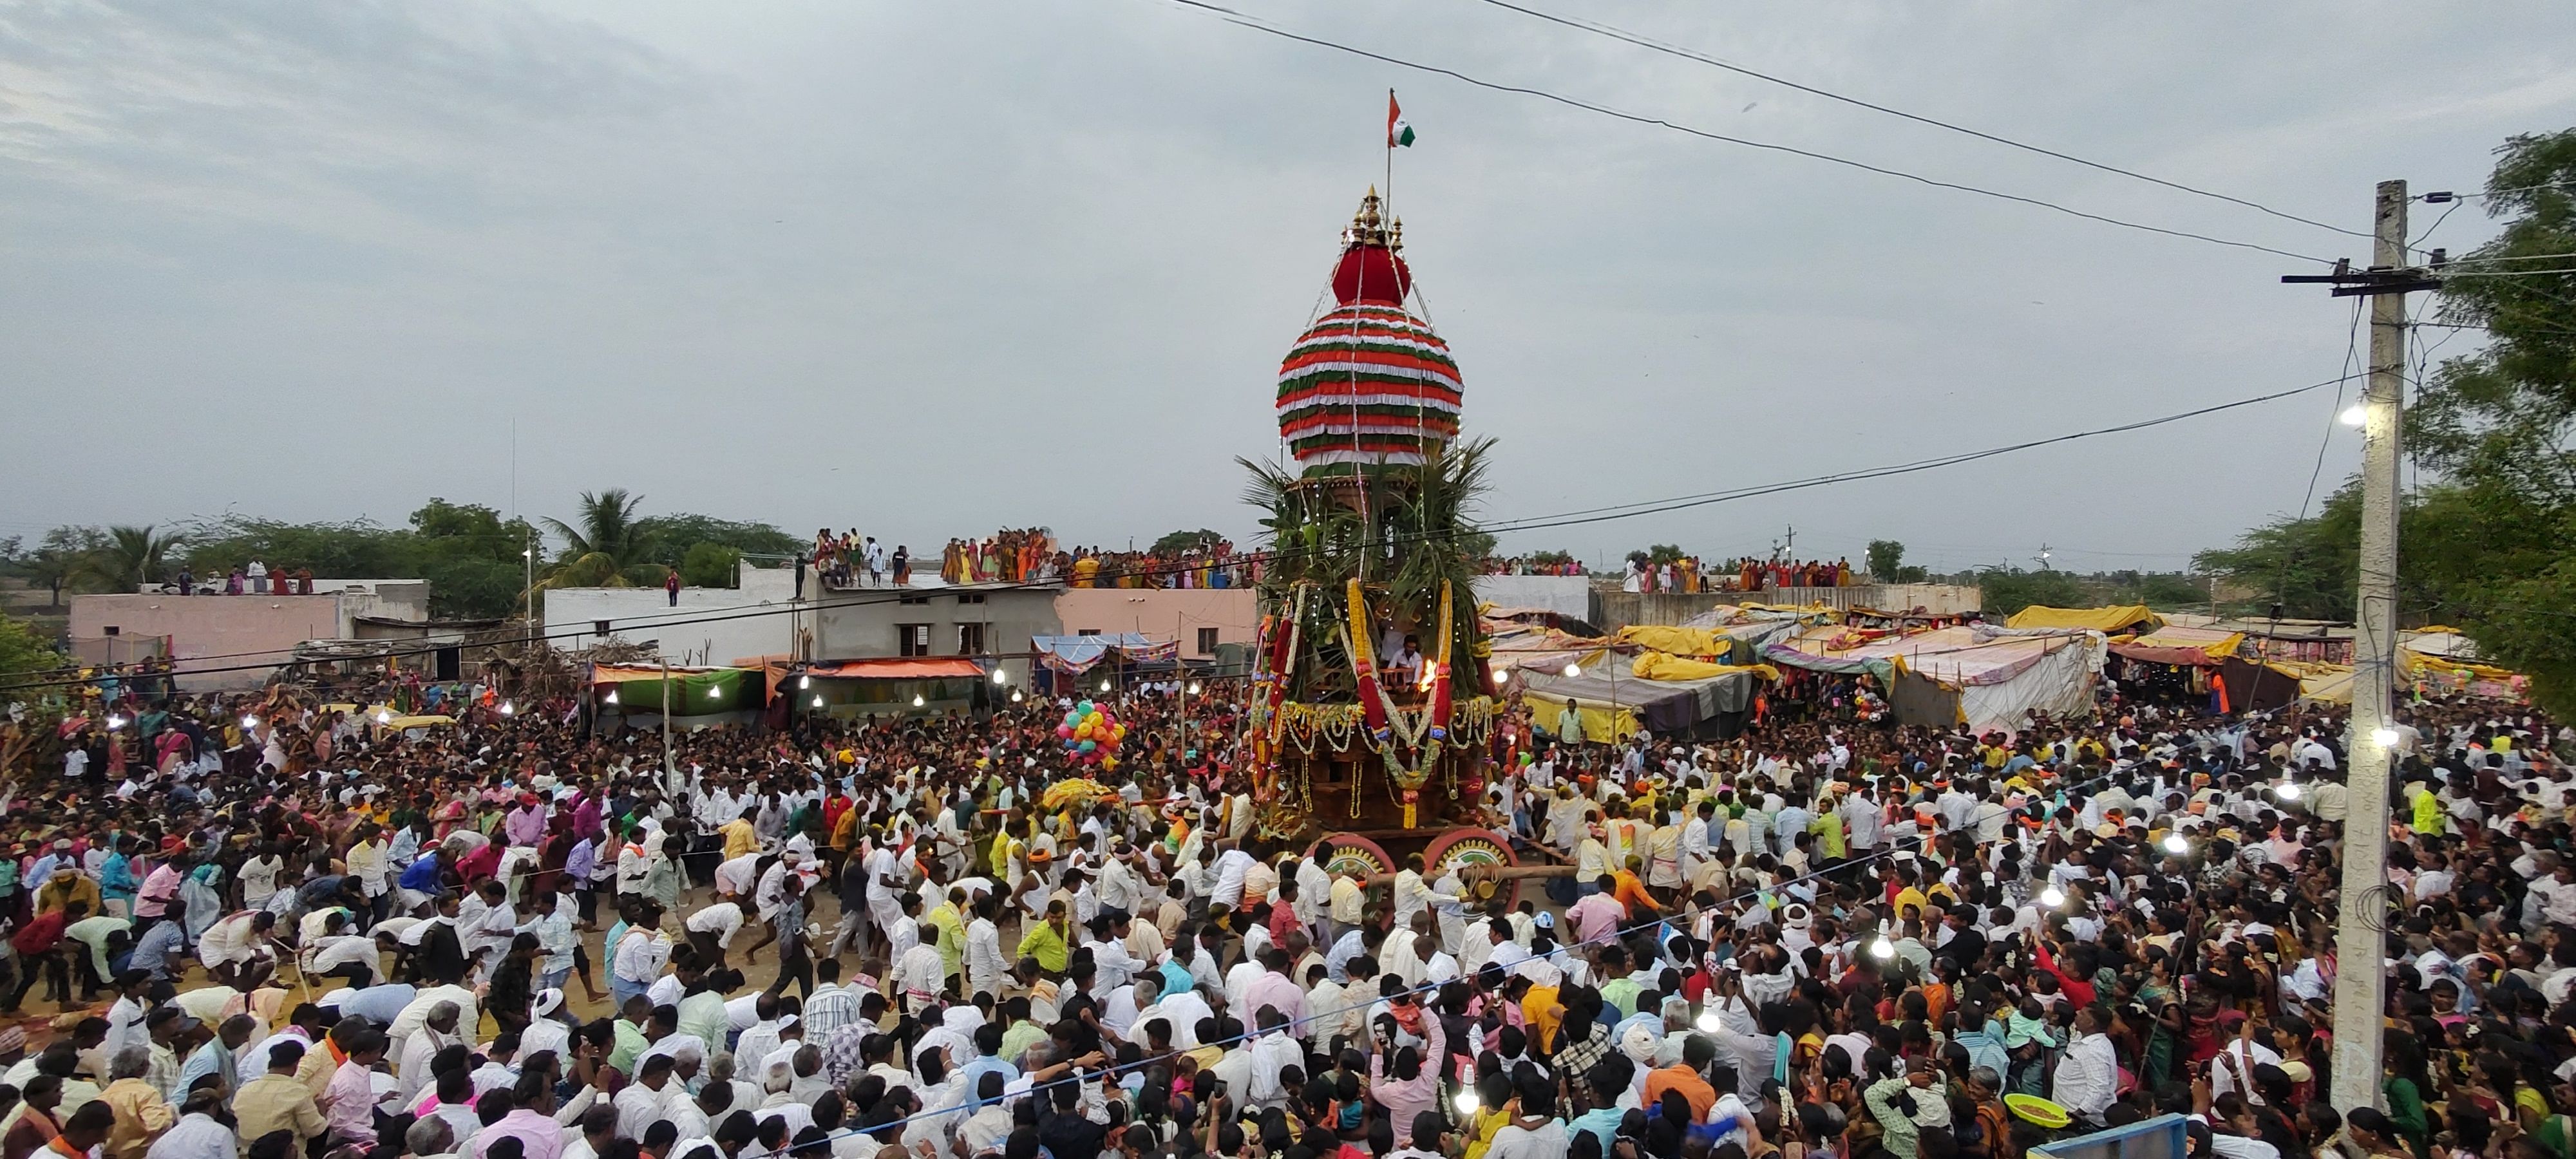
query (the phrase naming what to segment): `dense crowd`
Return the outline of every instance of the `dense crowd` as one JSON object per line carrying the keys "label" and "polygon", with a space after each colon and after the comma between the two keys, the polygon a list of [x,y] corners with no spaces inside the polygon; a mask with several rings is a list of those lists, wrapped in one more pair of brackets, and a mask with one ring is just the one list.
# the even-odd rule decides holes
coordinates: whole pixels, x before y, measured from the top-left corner
{"label": "dense crowd", "polygon": [[2338,710],[2216,716],[2135,704],[1989,736],[1781,711],[1737,738],[1548,745],[1520,711],[1494,731],[1475,816],[1556,875],[1522,883],[1406,857],[1388,877],[1340,873],[1260,831],[1233,694],[1122,699],[1130,757],[1113,776],[1070,763],[1045,711],[689,732],[664,770],[659,736],[588,736],[563,704],[467,713],[456,727],[395,732],[295,693],[146,700],[128,683],[27,751],[50,763],[0,803],[8,1010],[39,1004],[58,1016],[0,1033],[0,1157],[598,1159],[1262,1156],[1271,1159],[2012,1159],[2053,1132],[2004,1102],[2028,1094],[2064,1110],[2065,1134],[2183,1113],[2194,1156],[2571,1159],[2576,897],[2563,732],[2519,705],[2417,704],[2399,727],[2388,885],[2390,994],[2379,1107],[2327,1106],[2348,738]]}

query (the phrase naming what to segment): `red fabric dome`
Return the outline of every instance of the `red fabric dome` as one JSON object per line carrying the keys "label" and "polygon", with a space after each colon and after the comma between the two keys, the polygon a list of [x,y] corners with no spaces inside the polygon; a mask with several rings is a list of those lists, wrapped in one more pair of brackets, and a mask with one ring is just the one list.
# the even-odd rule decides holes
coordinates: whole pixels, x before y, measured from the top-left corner
{"label": "red fabric dome", "polygon": [[1410,276],[1405,261],[1381,244],[1361,244],[1345,249],[1332,278],[1332,290],[1340,306],[1360,304],[1401,306],[1409,290]]}

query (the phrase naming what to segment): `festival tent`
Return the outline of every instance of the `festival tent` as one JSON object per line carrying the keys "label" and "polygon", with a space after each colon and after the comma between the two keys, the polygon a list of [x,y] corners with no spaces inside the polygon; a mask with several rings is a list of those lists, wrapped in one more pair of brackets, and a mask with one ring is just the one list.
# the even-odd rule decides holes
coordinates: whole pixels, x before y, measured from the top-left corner
{"label": "festival tent", "polygon": [[2398,656],[2401,678],[2418,693],[2447,694],[2464,691],[2474,696],[2518,700],[2527,697],[2528,677],[2510,670],[2478,662],[2476,645],[2452,627],[2435,626],[2401,634]]}
{"label": "festival tent", "polygon": [[593,664],[589,680],[596,721],[615,716],[636,727],[658,727],[666,702],[675,728],[697,728],[715,724],[746,722],[755,718],[767,699],[768,684],[758,670],[726,667],[670,666],[666,700],[665,669],[660,666]]}
{"label": "festival tent", "polygon": [[2235,654],[2245,639],[2242,633],[2203,627],[2190,627],[2169,623],[2133,636],[2112,639],[2109,644],[2110,651],[2127,659],[2154,663],[2200,667],[2216,667],[2227,657]]}
{"label": "festival tent", "polygon": [[2012,615],[2005,626],[2015,629],[2089,630],[2109,635],[2138,630],[2151,630],[2164,626],[2164,618],[2143,605],[2116,606],[2076,609],[2032,605]]}
{"label": "festival tent", "polygon": [[1032,646],[1040,663],[1050,671],[1079,676],[1116,653],[1126,661],[1170,661],[1178,656],[1178,640],[1157,642],[1142,633],[1124,633],[1081,635],[1044,635],[1032,637]]}
{"label": "festival tent", "polygon": [[[1828,624],[1812,626],[1766,649],[1766,658],[1776,664],[1835,674],[1870,674],[1889,690],[1902,724],[1966,724],[1979,732],[2021,730],[2034,710],[2058,716],[2088,709],[2105,654],[2104,636],[2092,631],[1998,629],[1982,625],[1947,627],[1904,633],[1858,631]],[[1933,683],[1942,697],[1920,687],[1895,696],[1899,674]]]}
{"label": "festival tent", "polygon": [[[787,707],[799,713],[827,715],[841,718],[918,713],[937,713],[978,708],[987,688],[988,670],[971,659],[948,657],[893,657],[807,663],[803,667],[773,663],[767,671],[774,695],[791,698]],[[784,712],[774,713],[772,724],[784,726]]]}

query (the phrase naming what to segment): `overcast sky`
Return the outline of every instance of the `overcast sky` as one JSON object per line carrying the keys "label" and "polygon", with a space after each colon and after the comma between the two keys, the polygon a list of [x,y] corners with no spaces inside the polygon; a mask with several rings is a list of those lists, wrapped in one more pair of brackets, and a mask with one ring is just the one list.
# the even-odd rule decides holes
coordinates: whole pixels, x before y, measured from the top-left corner
{"label": "overcast sky", "polygon": [[[1112,545],[1202,524],[1250,539],[1235,457],[1279,454],[1271,400],[1278,360],[1314,311],[1342,226],[1381,170],[1385,89],[1397,88],[1420,143],[1397,154],[1394,193],[1421,290],[1465,373],[1468,429],[1500,440],[1489,517],[1516,518],[1887,464],[2170,413],[2342,374],[2351,304],[2276,281],[2295,260],[2151,234],[1631,123],[1263,35],[1163,0],[871,3],[32,3],[0,9],[0,441],[8,497],[0,534],[223,514],[396,522],[430,495],[565,517],[582,489],[639,490],[647,508],[770,521],[801,535],[826,522],[922,549],[1008,524]],[[1528,0],[1808,83],[2365,230],[2373,181],[2403,176],[2419,191],[2477,188],[2504,136],[2576,124],[2576,28],[2563,3],[1649,4]],[[1765,550],[1793,523],[1799,552],[1858,556],[1869,538],[1903,539],[1913,561],[1958,568],[2054,551],[2062,568],[2167,567],[2301,501],[2334,407],[2331,389],[2225,415],[1923,474],[1506,538],[1507,549],[1569,548],[1596,560],[1654,541],[1717,557]],[[1232,0],[1280,27],[1686,124],[2304,254],[2367,260],[2368,242],[1871,113],[1469,0]],[[2493,228],[2472,202],[2427,241],[2465,251]],[[2355,468],[2357,434],[2326,444],[2322,492]]]}

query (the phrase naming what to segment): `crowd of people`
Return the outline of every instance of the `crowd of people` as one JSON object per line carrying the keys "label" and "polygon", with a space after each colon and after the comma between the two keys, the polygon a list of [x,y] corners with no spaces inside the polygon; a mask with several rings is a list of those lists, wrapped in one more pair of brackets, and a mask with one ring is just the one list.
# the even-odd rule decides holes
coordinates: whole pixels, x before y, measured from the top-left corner
{"label": "crowd of people", "polygon": [[[1634,593],[1695,594],[1709,592],[1751,592],[1801,587],[1848,587],[1868,580],[1866,573],[1855,573],[1847,558],[1831,561],[1744,557],[1713,566],[1697,556],[1680,556],[1659,561],[1647,551],[1630,552],[1620,568],[1621,590]],[[1488,574],[1578,576],[1591,574],[1571,557],[1544,561],[1530,556],[1488,562],[1483,570]]]}
{"label": "crowd of people", "polygon": [[201,581],[192,568],[182,565],[174,578],[160,585],[164,593],[186,596],[205,595],[314,595],[314,574],[309,567],[271,570],[262,560],[253,559],[219,576],[210,576]]}
{"label": "crowd of people", "polygon": [[861,536],[855,529],[836,535],[827,528],[818,529],[809,562],[824,586],[835,589],[908,585],[912,576],[908,547],[898,545],[891,556],[873,536]]}
{"label": "crowd of people", "polygon": [[[1063,709],[688,732],[665,770],[659,736],[588,735],[567,705],[534,705],[416,734],[375,730],[293,691],[144,702],[130,685],[39,745],[0,808],[8,1009],[54,1012],[0,1033],[0,1159],[291,1159],[901,1159],[1231,1155],[1285,1159],[2013,1159],[2051,1133],[2004,1102],[2028,1094],[2064,1109],[2068,1133],[2185,1114],[2191,1155],[2237,1159],[2569,1159],[2576,1154],[2576,881],[2564,729],[2518,704],[2416,704],[2396,731],[2385,957],[2335,943],[2351,738],[2337,709],[2227,715],[2106,700],[2097,713],[1988,736],[1780,711],[1739,737],[1545,745],[1523,708],[1499,725],[1451,823],[1486,824],[1556,875],[1524,885],[1409,855],[1386,877],[1341,871],[1260,828],[1240,690],[1122,700],[1130,757],[1113,776],[1070,763],[1053,729]],[[2385,968],[2391,975],[2377,1107],[2332,1108],[2332,987],[2339,968]]]}

